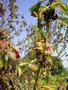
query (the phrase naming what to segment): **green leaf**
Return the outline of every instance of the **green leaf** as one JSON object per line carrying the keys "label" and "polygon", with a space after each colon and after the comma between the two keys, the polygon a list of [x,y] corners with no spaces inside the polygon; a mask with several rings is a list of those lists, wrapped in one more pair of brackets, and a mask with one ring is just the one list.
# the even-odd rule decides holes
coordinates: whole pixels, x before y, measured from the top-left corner
{"label": "green leaf", "polygon": [[54,7],[58,6],[63,14],[68,15],[68,7],[65,3],[61,2],[54,2],[51,4],[51,8],[56,8]]}
{"label": "green leaf", "polygon": [[58,17],[57,20],[60,20],[67,24],[68,24],[68,18],[62,17]]}
{"label": "green leaf", "polygon": [[40,2],[38,2],[38,3],[34,5],[30,8],[29,9],[30,12],[37,11],[40,9],[43,9],[45,7],[41,6],[41,4],[43,1]]}
{"label": "green leaf", "polygon": [[45,7],[44,6],[40,6],[39,9],[39,10],[43,10]]}
{"label": "green leaf", "polygon": [[66,36],[68,33],[68,27],[67,25]]}

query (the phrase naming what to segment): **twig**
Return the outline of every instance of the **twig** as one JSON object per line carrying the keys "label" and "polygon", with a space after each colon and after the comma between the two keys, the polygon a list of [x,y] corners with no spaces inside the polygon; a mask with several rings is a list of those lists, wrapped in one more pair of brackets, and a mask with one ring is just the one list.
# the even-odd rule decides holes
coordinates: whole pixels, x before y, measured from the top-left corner
{"label": "twig", "polygon": [[66,54],[66,52],[61,56],[58,57],[61,58]]}

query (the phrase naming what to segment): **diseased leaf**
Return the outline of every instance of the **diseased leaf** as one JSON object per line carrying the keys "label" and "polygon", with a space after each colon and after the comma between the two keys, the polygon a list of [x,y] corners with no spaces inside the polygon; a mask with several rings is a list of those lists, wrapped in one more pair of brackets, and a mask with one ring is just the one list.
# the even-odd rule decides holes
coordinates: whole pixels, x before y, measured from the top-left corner
{"label": "diseased leaf", "polygon": [[57,20],[60,20],[67,24],[68,24],[68,18],[64,17],[58,17]]}
{"label": "diseased leaf", "polygon": [[59,8],[63,14],[64,13],[66,16],[67,14],[67,13],[60,5]]}
{"label": "diseased leaf", "polygon": [[63,14],[68,15],[68,7],[65,3],[61,2],[54,2],[51,4],[51,8],[56,8],[54,7],[58,6]]}

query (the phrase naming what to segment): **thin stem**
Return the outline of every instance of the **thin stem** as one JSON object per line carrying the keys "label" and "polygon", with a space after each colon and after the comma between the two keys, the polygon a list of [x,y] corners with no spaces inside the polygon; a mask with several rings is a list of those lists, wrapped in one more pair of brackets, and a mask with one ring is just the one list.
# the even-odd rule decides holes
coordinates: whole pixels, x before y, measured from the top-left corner
{"label": "thin stem", "polygon": [[41,13],[38,13],[38,27],[40,30],[41,22]]}
{"label": "thin stem", "polygon": [[41,15],[45,12],[51,7],[49,6],[47,6],[47,7],[40,11]]}
{"label": "thin stem", "polygon": [[48,38],[49,30],[50,27],[48,22],[46,25],[46,40]]}
{"label": "thin stem", "polygon": [[33,90],[36,90],[37,83],[39,75],[40,70],[41,68],[41,64],[40,64],[38,69],[37,74],[35,81],[35,82]]}
{"label": "thin stem", "polygon": [[65,52],[62,56],[58,55],[59,58],[61,58],[67,53]]}

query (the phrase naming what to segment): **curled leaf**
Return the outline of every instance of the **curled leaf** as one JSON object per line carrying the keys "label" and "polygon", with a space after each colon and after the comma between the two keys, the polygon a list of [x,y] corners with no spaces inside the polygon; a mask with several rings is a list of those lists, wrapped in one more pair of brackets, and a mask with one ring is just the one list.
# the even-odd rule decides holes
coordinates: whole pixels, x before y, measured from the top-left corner
{"label": "curled leaf", "polygon": [[54,2],[51,4],[51,8],[55,8],[57,6],[60,8],[61,12],[65,14],[66,15],[68,15],[68,7],[65,3],[61,2]]}

